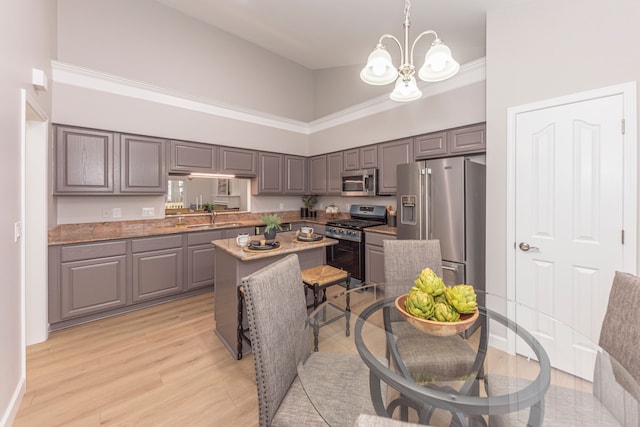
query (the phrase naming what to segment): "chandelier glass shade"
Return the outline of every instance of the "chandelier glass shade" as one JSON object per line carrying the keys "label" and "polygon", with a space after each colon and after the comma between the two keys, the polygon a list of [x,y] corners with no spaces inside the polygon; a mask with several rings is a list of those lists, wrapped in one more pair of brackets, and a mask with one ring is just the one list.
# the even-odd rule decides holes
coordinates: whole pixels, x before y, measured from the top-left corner
{"label": "chandelier glass shade", "polygon": [[[414,76],[416,70],[414,65],[413,56],[415,46],[419,39],[428,34],[432,34],[435,38],[425,56],[424,65],[418,70],[418,77],[422,80],[428,82],[436,82],[448,79],[456,74],[461,66],[453,59],[450,49],[438,37],[437,32],[430,30],[422,32],[414,41],[409,50],[409,31],[410,23],[409,18],[410,0],[405,0],[404,45],[393,35],[387,34],[381,36],[376,47],[369,56],[367,63],[360,73],[361,80],[372,85],[385,85],[396,81],[395,88],[390,95],[391,100],[402,102],[412,101],[420,98],[422,94]],[[399,46],[402,64],[397,67],[393,64],[391,56],[382,42],[386,39],[391,39]]]}

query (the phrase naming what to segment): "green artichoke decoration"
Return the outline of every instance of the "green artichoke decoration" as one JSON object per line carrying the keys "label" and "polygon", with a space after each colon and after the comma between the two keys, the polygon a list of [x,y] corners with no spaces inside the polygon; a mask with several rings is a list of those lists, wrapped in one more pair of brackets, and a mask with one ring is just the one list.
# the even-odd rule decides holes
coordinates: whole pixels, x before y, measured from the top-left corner
{"label": "green artichoke decoration", "polygon": [[443,294],[445,290],[445,285],[442,279],[438,276],[429,268],[424,268],[421,272],[417,279],[413,280],[416,287],[424,292],[428,293],[434,297],[436,297]]}
{"label": "green artichoke decoration", "polygon": [[472,285],[461,284],[451,287],[446,287],[442,279],[438,276],[429,268],[426,268],[421,271],[419,276],[414,281],[415,285],[410,290],[405,301],[405,308],[407,312],[416,317],[423,319],[441,322],[455,322],[460,321],[460,314],[473,314],[477,309],[476,295]]}
{"label": "green artichoke decoration", "polygon": [[422,291],[416,287],[413,287],[410,291],[405,301],[405,309],[413,316],[424,319],[430,319],[434,313],[434,299],[429,293]]}
{"label": "green artichoke decoration", "polygon": [[441,322],[456,322],[460,320],[460,316],[458,312],[452,307],[445,303],[440,302],[434,305],[434,315],[432,320],[435,320]]}
{"label": "green artichoke decoration", "polygon": [[446,288],[445,295],[447,301],[459,314],[471,314],[475,312],[477,308],[476,295],[472,286],[464,284],[460,284],[452,287]]}

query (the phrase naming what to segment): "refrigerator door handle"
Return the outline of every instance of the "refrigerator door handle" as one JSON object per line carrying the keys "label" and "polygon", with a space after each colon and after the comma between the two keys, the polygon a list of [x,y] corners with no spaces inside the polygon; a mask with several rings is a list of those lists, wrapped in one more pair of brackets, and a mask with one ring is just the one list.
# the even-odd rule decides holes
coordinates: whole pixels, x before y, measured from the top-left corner
{"label": "refrigerator door handle", "polygon": [[454,271],[454,272],[457,271],[457,268],[446,266],[444,265],[442,266],[443,270]]}
{"label": "refrigerator door handle", "polygon": [[432,236],[433,225],[432,220],[433,215],[432,208],[432,188],[431,169],[427,167],[425,176],[426,182],[426,209],[425,211],[427,215],[427,227],[425,239],[431,240]]}

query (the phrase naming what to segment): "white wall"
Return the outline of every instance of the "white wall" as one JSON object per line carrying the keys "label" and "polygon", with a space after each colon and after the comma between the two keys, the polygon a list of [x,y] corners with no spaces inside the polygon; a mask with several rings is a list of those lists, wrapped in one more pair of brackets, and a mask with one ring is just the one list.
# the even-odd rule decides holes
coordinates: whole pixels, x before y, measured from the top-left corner
{"label": "white wall", "polygon": [[39,68],[51,75],[49,60],[55,53],[55,3],[47,0],[26,0],[18,2],[0,2],[0,16],[4,17],[0,32],[0,50],[4,58],[0,71],[0,128],[3,134],[0,161],[0,191],[4,204],[0,212],[0,257],[2,268],[2,289],[0,297],[0,425],[11,422],[20,402],[20,393],[24,392],[25,376],[24,353],[25,349],[23,323],[24,311],[21,269],[21,241],[14,243],[14,223],[22,220],[21,204],[22,192],[20,187],[21,177],[21,142],[24,132],[21,122],[24,110],[21,99],[21,89],[26,90],[30,97],[45,114],[50,116],[51,92],[36,92],[31,84],[32,68]]}
{"label": "white wall", "polygon": [[492,11],[488,13],[487,34],[487,203],[489,211],[487,223],[487,289],[500,295],[506,292],[506,255],[514,243],[506,241],[506,198],[507,160],[506,156],[507,108],[536,101],[640,79],[640,57],[634,47],[640,39],[640,28],[637,21],[640,16],[640,3],[636,0],[613,0],[604,7],[600,0],[540,0],[520,6]]}

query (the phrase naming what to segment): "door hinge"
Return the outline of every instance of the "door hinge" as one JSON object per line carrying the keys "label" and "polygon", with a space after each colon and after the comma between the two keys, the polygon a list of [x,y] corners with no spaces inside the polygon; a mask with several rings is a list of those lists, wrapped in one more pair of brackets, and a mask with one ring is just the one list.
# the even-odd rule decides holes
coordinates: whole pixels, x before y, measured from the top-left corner
{"label": "door hinge", "polygon": [[621,132],[624,136],[625,133],[626,127],[626,122],[624,118],[621,121]]}
{"label": "door hinge", "polygon": [[621,244],[624,244],[624,230],[621,230]]}

